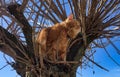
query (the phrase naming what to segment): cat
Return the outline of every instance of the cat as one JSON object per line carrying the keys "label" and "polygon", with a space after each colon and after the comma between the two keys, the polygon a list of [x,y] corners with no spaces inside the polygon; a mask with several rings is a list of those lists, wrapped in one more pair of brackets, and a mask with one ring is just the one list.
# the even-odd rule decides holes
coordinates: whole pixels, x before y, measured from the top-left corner
{"label": "cat", "polygon": [[41,54],[40,58],[49,60],[50,61],[66,61],[66,55],[67,49],[71,39],[73,39],[77,36],[81,29],[80,24],[76,19],[73,19],[73,15],[71,14],[66,20],[61,22],[62,23],[58,23],[51,27],[45,28],[43,29],[39,32],[36,40],[39,45],[39,46],[41,50],[39,50],[40,54]]}

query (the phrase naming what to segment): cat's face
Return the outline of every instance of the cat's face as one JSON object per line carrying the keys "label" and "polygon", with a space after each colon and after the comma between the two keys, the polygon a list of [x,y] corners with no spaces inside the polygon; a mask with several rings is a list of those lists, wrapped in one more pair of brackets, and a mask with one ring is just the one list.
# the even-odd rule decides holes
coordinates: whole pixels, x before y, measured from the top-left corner
{"label": "cat's face", "polygon": [[80,23],[76,20],[74,20],[73,23],[73,31],[75,36],[74,39],[78,34],[78,32],[79,34],[81,30]]}
{"label": "cat's face", "polygon": [[73,17],[69,17],[65,20],[66,26],[66,27],[68,30],[68,35],[72,36],[71,37],[71,38],[75,38],[78,34],[80,31],[81,33],[81,27],[79,21],[78,22],[75,18],[74,20]]}

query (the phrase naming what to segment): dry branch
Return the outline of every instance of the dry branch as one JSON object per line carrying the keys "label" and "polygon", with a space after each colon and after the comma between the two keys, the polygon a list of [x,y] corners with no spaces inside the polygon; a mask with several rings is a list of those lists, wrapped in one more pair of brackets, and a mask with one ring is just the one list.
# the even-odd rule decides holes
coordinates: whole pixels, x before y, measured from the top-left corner
{"label": "dry branch", "polygon": [[32,34],[32,28],[30,24],[29,24],[27,20],[23,14],[23,12],[21,11],[16,10],[19,9],[21,5],[17,4],[13,4],[13,5],[8,6],[9,11],[14,17],[15,15],[15,18],[24,26],[22,27],[23,33],[24,35],[26,40],[27,46],[29,52],[27,52],[29,55],[29,57],[32,57],[33,55],[34,50],[33,49]]}

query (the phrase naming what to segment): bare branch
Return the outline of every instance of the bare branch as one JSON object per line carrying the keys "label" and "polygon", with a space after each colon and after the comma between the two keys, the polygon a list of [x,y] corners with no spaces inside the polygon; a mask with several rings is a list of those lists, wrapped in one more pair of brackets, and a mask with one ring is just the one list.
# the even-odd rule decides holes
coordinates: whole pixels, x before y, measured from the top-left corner
{"label": "bare branch", "polygon": [[30,50],[28,51],[32,51],[27,53],[32,56],[34,51],[33,48],[32,35],[32,28],[30,24],[28,22],[23,14],[24,13],[20,11],[20,12],[16,9],[18,8],[22,5],[17,4],[13,4],[13,5],[8,6],[9,12],[14,15],[17,20],[22,24],[23,24],[22,31],[23,29],[23,33],[25,37],[28,49]]}
{"label": "bare branch", "polygon": [[114,44],[107,36],[107,39],[110,43],[115,49],[120,56],[120,51]]}
{"label": "bare branch", "polygon": [[18,10],[23,12],[29,0],[24,0],[22,4],[19,8],[20,9]]}
{"label": "bare branch", "polygon": [[95,62],[85,55],[85,59],[86,58],[97,66],[102,69],[108,72],[109,72],[109,70],[103,67],[97,63]]}
{"label": "bare branch", "polygon": [[[109,53],[105,47],[104,48],[104,49],[109,58],[117,65],[120,67],[120,65],[116,60],[115,61],[113,57],[112,59],[112,57]],[[101,42],[103,46],[104,46],[102,42]]]}

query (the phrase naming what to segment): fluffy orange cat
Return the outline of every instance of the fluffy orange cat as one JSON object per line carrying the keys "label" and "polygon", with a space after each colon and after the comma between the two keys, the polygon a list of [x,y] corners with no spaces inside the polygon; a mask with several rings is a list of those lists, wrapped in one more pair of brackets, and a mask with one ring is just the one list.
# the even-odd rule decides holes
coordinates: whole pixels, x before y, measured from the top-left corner
{"label": "fluffy orange cat", "polygon": [[41,47],[41,51],[39,51],[42,56],[43,57],[39,57],[45,59],[52,61],[65,61],[66,59],[66,54],[69,42],[70,42],[70,39],[74,39],[80,31],[80,25],[78,21],[74,19],[73,20],[73,15],[70,15],[66,20],[60,23],[55,24],[54,26],[42,29],[38,35],[37,40],[37,44],[38,42],[40,49]]}

